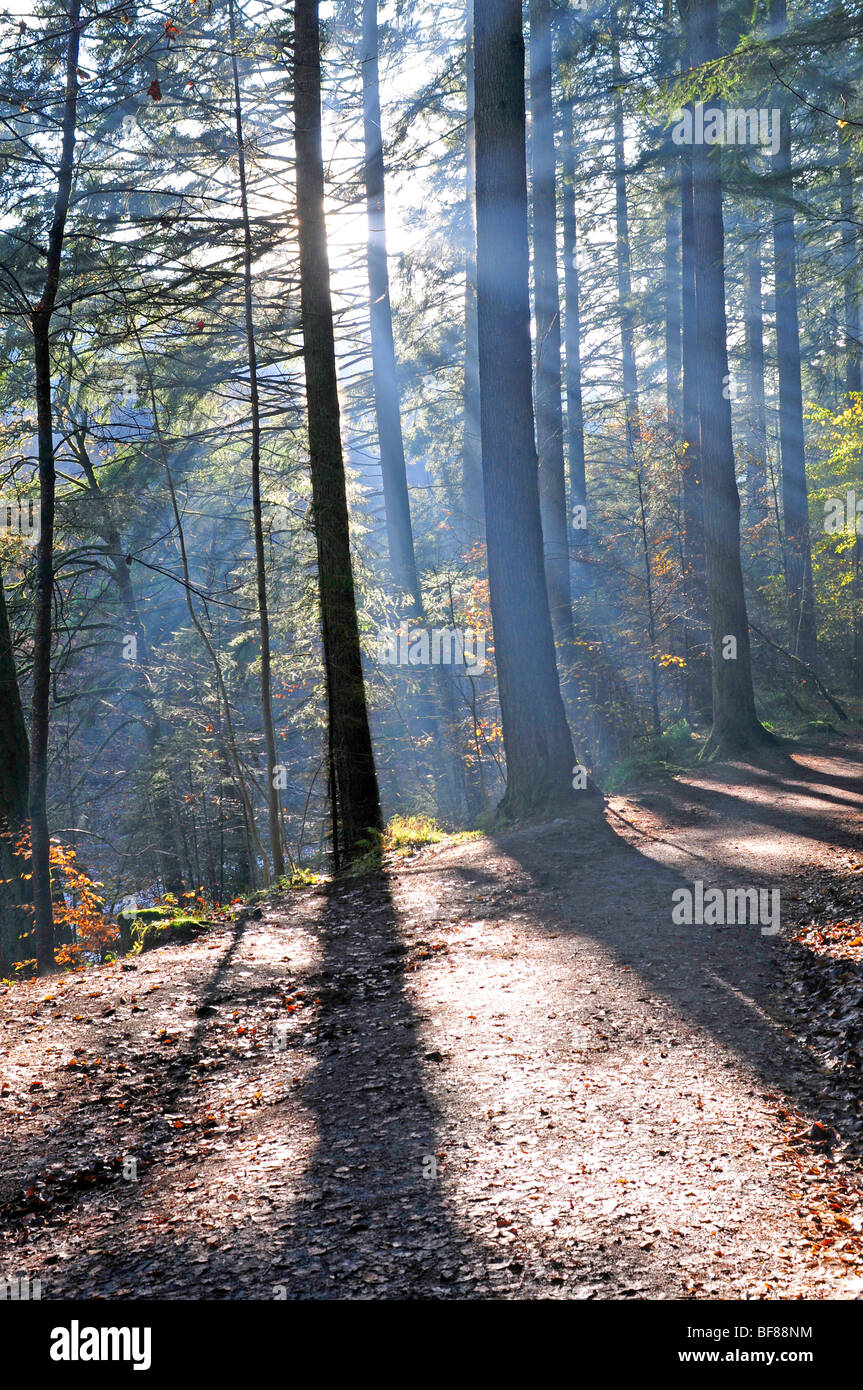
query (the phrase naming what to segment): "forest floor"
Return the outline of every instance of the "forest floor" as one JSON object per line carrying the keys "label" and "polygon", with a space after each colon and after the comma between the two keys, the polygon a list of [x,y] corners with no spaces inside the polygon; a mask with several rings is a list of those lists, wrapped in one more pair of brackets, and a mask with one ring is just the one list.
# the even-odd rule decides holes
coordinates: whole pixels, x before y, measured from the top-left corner
{"label": "forest floor", "polygon": [[[43,1299],[395,1297],[618,1298],[855,1298],[863,1295],[863,1084],[858,1064],[863,1016],[863,746],[839,743],[795,753],[783,772],[719,765],[608,803],[605,823],[588,830],[568,818],[423,850],[372,875],[290,894],[196,939],[107,966],[9,987],[0,1004],[0,1275],[40,1277]],[[757,926],[674,926],[671,891],[699,879],[723,887],[781,887],[783,933],[765,938]]]}

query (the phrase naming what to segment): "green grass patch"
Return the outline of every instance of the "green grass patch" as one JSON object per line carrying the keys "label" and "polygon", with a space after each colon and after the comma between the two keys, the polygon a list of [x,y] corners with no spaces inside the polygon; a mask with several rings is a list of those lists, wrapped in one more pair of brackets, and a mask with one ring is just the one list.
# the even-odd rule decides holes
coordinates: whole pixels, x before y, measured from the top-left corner
{"label": "green grass patch", "polygon": [[386,826],[382,836],[381,847],[384,853],[404,854],[431,844],[440,843],[449,836],[440,828],[434,819],[424,815],[407,816],[397,815],[392,817]]}

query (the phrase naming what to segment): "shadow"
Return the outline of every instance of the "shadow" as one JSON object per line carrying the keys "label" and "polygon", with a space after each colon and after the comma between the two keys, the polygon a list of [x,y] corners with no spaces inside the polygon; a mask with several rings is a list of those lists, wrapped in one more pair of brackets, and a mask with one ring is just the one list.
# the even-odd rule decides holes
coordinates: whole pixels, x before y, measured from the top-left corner
{"label": "shadow", "polygon": [[[207,1016],[215,1010],[246,926],[239,920],[230,928],[230,937],[205,986],[197,1010],[198,1019],[185,1044],[170,1060],[142,1061],[143,1083],[133,1098],[132,1120],[123,1127],[122,1154],[118,1151],[116,1132],[108,1140],[108,1126],[98,1122],[107,1118],[89,1086],[70,1101],[64,1096],[63,1119],[47,1126],[38,1144],[30,1145],[17,1163],[11,1143],[0,1138],[0,1170],[3,1180],[0,1190],[0,1228],[44,1207],[49,1192],[52,1210],[84,1203],[117,1181],[123,1155],[133,1155],[144,1173],[152,1165],[160,1142],[171,1135],[170,1125],[164,1118],[187,1092],[201,1056],[201,1046]],[[129,1041],[131,1032],[116,1033],[116,1025],[100,1024],[85,1036],[92,1054],[111,1058],[118,1036]],[[101,1154],[95,1163],[76,1166],[73,1156],[79,1144]],[[44,1171],[51,1167],[63,1171],[46,1185]],[[146,964],[146,954],[123,961],[126,966]],[[129,993],[137,992],[130,971]],[[26,1183],[28,1195],[17,1192]],[[98,1106],[95,1122],[91,1111]]]}
{"label": "shadow", "polygon": [[[605,825],[593,832],[573,823],[495,834],[496,848],[515,861],[549,902],[534,919],[537,930],[593,939],[610,952],[618,964],[634,969],[650,990],[667,1000],[677,1013],[713,1037],[745,1063],[768,1092],[776,1092],[811,1118],[836,1129],[852,1150],[861,1148],[863,1129],[859,1100],[825,1073],[788,1006],[787,969],[803,948],[791,947],[780,937],[763,937],[758,926],[682,926],[672,923],[672,892],[698,879],[719,887],[777,887],[779,879],[735,866],[733,874],[714,860],[708,873],[699,855],[691,879],[632,844]],[[806,1007],[816,1014],[840,976],[849,999],[863,1000],[863,964],[847,961],[837,963],[806,951],[806,979],[811,998]],[[483,915],[505,910],[508,900],[495,877],[472,873],[464,881],[485,890]],[[768,815],[769,823],[781,826],[782,817]],[[577,826],[579,839],[573,847],[571,836]],[[605,1004],[613,1012],[613,996]]]}
{"label": "shadow", "polygon": [[[436,1051],[411,994],[417,946],[402,930],[386,874],[331,884],[316,920],[308,898],[278,912],[278,927],[289,927],[292,910],[316,940],[320,956],[295,982],[315,1004],[302,1014],[299,1077],[285,1073],[287,1106],[265,1112],[272,1135],[288,1124],[308,1128],[307,1146],[283,1145],[297,1168],[284,1172],[267,1214],[251,1214],[266,1185],[246,1171],[237,1133],[220,1134],[228,1172],[242,1171],[243,1211],[215,1205],[213,1250],[203,1252],[193,1233],[175,1236],[163,1224],[140,1231],[141,1199],[109,1174],[117,1210],[114,1250],[80,1249],[58,1269],[58,1281],[99,1296],[240,1299],[432,1298],[544,1296],[555,1254],[564,1269],[598,1288],[613,1276],[620,1290],[630,1281],[662,1297],[663,1268],[639,1248],[565,1249],[551,1232],[528,1237],[530,1252],[509,1263],[470,1205],[487,1181],[495,1125],[484,1126],[477,1153],[461,1148],[481,1101],[468,1072],[456,1073],[457,1103],[447,1101],[446,1057]],[[449,862],[446,913],[505,919],[528,907],[529,931],[596,943],[645,983],[645,1015],[654,996],[745,1064],[756,1084],[852,1141],[859,1135],[859,1112],[849,1091],[826,1077],[787,1002],[786,976],[789,948],[780,938],[761,937],[758,927],[680,927],[671,921],[672,892],[700,877],[719,886],[776,886],[779,881],[691,851],[692,878],[656,858],[656,845],[634,843],[606,824],[561,820],[495,833],[485,845],[512,860],[517,871],[503,874],[483,863]],[[228,979],[247,927],[238,921],[197,999],[197,1019],[172,1060],[147,1057],[140,1120],[113,1141],[141,1153],[153,1192],[164,1177],[173,1188],[170,1113],[194,1092],[198,1066],[207,1059],[206,1018],[221,1005],[263,1004],[273,1017],[282,992],[273,957]],[[584,1028],[593,1051],[614,1051],[615,987],[595,969],[591,1003],[584,1003],[583,956],[575,949],[559,963],[561,995],[581,999],[579,1016],[554,1028]],[[863,996],[863,966],[813,957],[806,960],[807,999],[835,998],[837,988]],[[783,831],[790,815],[710,786],[708,806]],[[60,1154],[71,1129],[84,1132],[93,1114],[90,1097],[45,1139],[44,1151]],[[412,865],[411,876],[435,885],[430,913],[440,897],[440,859]],[[92,1203],[101,1189],[56,1191],[57,1225],[64,1204]],[[255,1077],[266,1059],[257,1053],[242,1074],[227,1052],[218,1065],[232,1076]],[[523,1108],[526,1124],[539,1126],[538,1096]],[[612,1021],[599,1032],[592,1013],[601,1005]],[[561,1207],[574,1190],[561,1178]],[[111,1045],[100,1023],[97,1046]]]}
{"label": "shadow", "polygon": [[[519,1169],[497,1171],[496,1125],[485,1121],[489,1093],[472,1089],[470,1071],[455,1075],[458,1100],[442,1114],[432,1092],[446,1093],[446,1057],[421,1040],[421,1018],[411,998],[411,976],[420,966],[419,943],[401,930],[387,877],[380,873],[329,887],[319,921],[310,924],[321,952],[313,967],[295,978],[315,1003],[298,1044],[312,1068],[290,1084],[290,1106],[276,1112],[285,1123],[307,1126],[313,1137],[307,1159],[301,1147],[293,1149],[294,1170],[282,1170],[284,1196],[273,1211],[257,1218],[219,1208],[217,1249],[203,1254],[191,1235],[175,1236],[163,1224],[135,1234],[136,1208],[127,1210],[126,1226],[139,1250],[104,1262],[101,1286],[113,1296],[260,1300],[545,1297],[567,1278],[573,1297],[628,1296],[642,1289],[663,1297],[664,1272],[644,1249],[612,1242],[616,1233],[613,1215],[580,1247],[562,1240],[566,1228],[535,1231],[526,1226]],[[529,887],[505,884],[492,873],[465,865],[462,881],[475,893],[513,905]],[[519,1248],[494,1244],[496,1206],[485,1207],[490,1184],[519,1215]],[[559,1210],[573,1210],[571,1180],[562,1177],[550,1183]],[[544,1131],[538,1096],[527,1106],[525,1139]],[[255,1184],[246,1180],[240,1191],[247,1209],[255,1201]],[[219,999],[218,972],[207,994],[214,1003]],[[146,1292],[129,1292],[142,1269]],[[232,983],[230,1003],[240,997]]]}
{"label": "shadow", "polygon": [[823,768],[814,767],[806,759],[826,762],[838,760],[823,752],[817,754],[811,749],[794,749],[781,767],[762,767],[754,765],[706,765],[703,769],[693,768],[692,774],[701,776],[718,784],[725,782],[740,782],[742,777],[751,785],[805,792],[810,795],[822,796],[827,800],[835,799],[839,805],[848,804],[846,798],[831,798],[828,791],[816,792],[814,784],[847,792],[863,805],[863,783],[859,774],[833,773]]}
{"label": "shadow", "polygon": [[406,988],[412,958],[401,937],[386,875],[378,874],[330,886],[321,925],[321,970],[306,981],[318,996],[319,1018],[315,1066],[299,1090],[299,1099],[314,1119],[317,1135],[315,1152],[302,1178],[281,1255],[274,1261],[273,1280],[287,1286],[287,1297],[458,1297],[459,1284],[473,1283],[486,1258],[454,1220],[446,1196],[448,1173],[455,1160],[441,1133],[441,1117],[427,1089],[424,1072],[439,1065],[442,1057],[431,1048],[427,1057],[418,1041],[419,1018]]}
{"label": "shadow", "polygon": [[[257,1299],[451,1298],[475,1288],[500,1252],[484,1248],[459,1224],[448,1194],[457,1156],[446,1146],[426,1076],[440,1065],[440,1053],[426,1057],[418,1040],[419,1022],[406,983],[415,964],[400,934],[387,879],[380,873],[330,886],[317,922],[308,901],[295,907],[320,949],[319,962],[290,979],[315,1006],[303,1011],[302,1034],[281,1061],[265,1050],[236,1065],[223,1053],[217,1067],[249,1080],[269,1068],[270,1080],[283,1082],[282,1107],[253,1112],[235,1132],[219,1129],[219,1155],[197,1151],[203,1117],[200,1106],[180,1135],[170,1126],[173,1113],[194,1097],[199,1064],[214,1065],[213,1037],[205,1036],[212,1014],[257,1009],[257,1025],[275,1014],[286,987],[274,979],[272,956],[255,966],[245,952],[241,972],[228,979],[247,926],[237,922],[204,988],[196,987],[197,1021],[173,1057],[144,1057],[134,1097],[141,1114],[122,1136],[122,1151],[137,1156],[139,1184],[123,1183],[116,1164],[105,1167],[83,1188],[74,1176],[51,1184],[51,1224],[86,1222],[93,1239],[47,1275],[44,1297]],[[291,1165],[271,1190],[245,1167],[250,1136],[276,1137],[284,1124],[298,1125],[312,1139],[307,1162],[303,1144],[282,1143],[280,1158]],[[179,1221],[196,1199],[183,1197],[183,1148],[189,1144],[187,1172],[206,1169],[210,1204],[206,1246],[192,1235],[173,1234],[163,1210],[165,1190]],[[52,1159],[68,1163],[69,1147],[87,1128],[90,1097],[74,1105],[30,1162],[37,1171]],[[95,1233],[108,1219],[114,1224],[110,1250]],[[30,1214],[23,1211],[7,1213],[7,1231]],[[42,1200],[45,1184],[38,1176],[33,1183],[32,1201]],[[213,1198],[213,1180],[229,1184],[223,1199]],[[278,917],[278,930],[290,923],[290,908]],[[108,1047],[104,1032],[93,1044]],[[240,1200],[232,1209],[231,1187]]]}
{"label": "shadow", "polygon": [[[784,804],[747,798],[738,775],[728,789],[713,780],[683,787],[682,793],[686,801],[713,815],[713,826],[725,823],[730,827],[745,823],[753,827],[774,830],[780,835],[790,835],[816,842],[857,850],[861,844],[860,828],[847,826],[848,811],[857,811],[863,824],[863,800],[858,804],[831,800],[831,804],[806,808],[795,801],[819,795],[810,791],[806,783],[768,782],[761,779],[756,784],[785,799]],[[652,791],[648,797],[633,799],[636,803],[657,811],[671,823],[671,833],[681,827],[681,792],[670,789],[666,792]],[[704,831],[708,834],[713,827],[705,821]]]}

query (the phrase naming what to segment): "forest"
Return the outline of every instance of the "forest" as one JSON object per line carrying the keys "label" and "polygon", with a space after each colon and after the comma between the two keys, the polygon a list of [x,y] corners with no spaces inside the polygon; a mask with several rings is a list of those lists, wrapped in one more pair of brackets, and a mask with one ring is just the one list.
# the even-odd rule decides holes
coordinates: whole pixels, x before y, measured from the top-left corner
{"label": "forest", "polygon": [[0,1293],[26,1299],[853,1300],[863,1295],[863,383],[863,3],[821,0],[16,0],[0,18]]}

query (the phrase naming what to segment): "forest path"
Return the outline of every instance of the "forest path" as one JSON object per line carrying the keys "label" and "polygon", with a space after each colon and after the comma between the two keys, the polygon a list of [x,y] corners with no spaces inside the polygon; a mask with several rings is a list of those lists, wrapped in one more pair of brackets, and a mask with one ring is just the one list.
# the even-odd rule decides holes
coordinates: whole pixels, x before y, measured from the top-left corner
{"label": "forest path", "polygon": [[[863,1293],[860,1188],[856,1160],[842,1149],[860,1122],[857,1064],[827,1071],[815,1014],[834,1015],[834,990],[863,999],[854,945],[840,963],[752,927],[673,926],[671,891],[698,878],[724,886],[781,887],[783,915],[811,916],[822,891],[849,917],[855,905],[852,846],[863,844],[863,757],[857,747],[795,756],[798,771],[757,775],[727,765],[609,806],[608,823],[587,831],[568,819],[423,851],[380,875],[298,893],[184,946],[167,946],[131,961],[10,988],[0,1004],[0,1277],[40,1277],[43,1298],[546,1297],[583,1298],[858,1297]],[[799,1137],[816,1120],[840,1130],[835,1153],[818,1136]]]}

